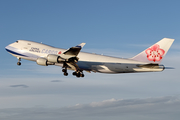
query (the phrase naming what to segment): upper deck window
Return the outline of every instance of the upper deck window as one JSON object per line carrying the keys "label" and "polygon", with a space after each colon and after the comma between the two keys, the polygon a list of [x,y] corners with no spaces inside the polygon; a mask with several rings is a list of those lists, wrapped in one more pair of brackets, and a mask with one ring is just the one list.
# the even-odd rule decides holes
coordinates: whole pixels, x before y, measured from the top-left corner
{"label": "upper deck window", "polygon": [[28,43],[28,45],[31,45],[31,43]]}

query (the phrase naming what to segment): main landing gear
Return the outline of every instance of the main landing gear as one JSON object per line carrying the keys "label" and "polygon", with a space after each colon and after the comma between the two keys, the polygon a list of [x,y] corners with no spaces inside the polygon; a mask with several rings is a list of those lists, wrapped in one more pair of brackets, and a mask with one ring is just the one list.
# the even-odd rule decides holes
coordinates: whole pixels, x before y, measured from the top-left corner
{"label": "main landing gear", "polygon": [[76,71],[72,73],[73,75],[79,78],[80,77],[84,77],[84,75],[82,71]]}
{"label": "main landing gear", "polygon": [[[84,77],[84,75],[82,71],[76,71],[72,73],[72,74],[78,78],[80,77]],[[62,71],[64,74],[64,76],[68,76],[67,69],[65,68],[66,69],[62,69]]]}
{"label": "main landing gear", "polygon": [[62,72],[64,72],[64,76],[68,76],[67,69],[62,69]]}
{"label": "main landing gear", "polygon": [[63,69],[62,70],[63,74],[64,72],[64,76],[68,76],[67,70],[67,66],[68,67],[66,63],[64,61],[63,66],[62,68],[65,68]]}
{"label": "main landing gear", "polygon": [[[71,74],[73,74],[73,75],[79,78],[80,77],[84,77],[83,71],[81,70],[77,70]],[[62,71],[64,74],[64,76],[68,76],[67,69],[68,65],[65,63],[64,63],[62,68],[65,68],[63,69],[62,70]]]}
{"label": "main landing gear", "polygon": [[17,65],[20,66],[21,64],[20,60],[21,62],[21,58],[18,58],[18,60]]}

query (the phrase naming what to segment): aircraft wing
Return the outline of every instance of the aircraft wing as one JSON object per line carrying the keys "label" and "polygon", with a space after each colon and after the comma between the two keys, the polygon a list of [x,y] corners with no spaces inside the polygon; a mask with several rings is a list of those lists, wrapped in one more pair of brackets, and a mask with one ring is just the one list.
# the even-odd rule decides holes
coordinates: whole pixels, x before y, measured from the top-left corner
{"label": "aircraft wing", "polygon": [[79,58],[76,56],[78,55],[80,51],[86,43],[82,43],[74,47],[69,48],[68,50],[64,52],[62,58],[67,59],[64,63],[63,68],[67,69],[67,67],[68,67],[73,70],[77,72],[81,71],[80,70],[78,65],[77,64]]}
{"label": "aircraft wing", "polygon": [[78,55],[80,51],[86,43],[82,43],[74,47],[69,48],[68,50],[63,53],[64,55],[77,56]]}

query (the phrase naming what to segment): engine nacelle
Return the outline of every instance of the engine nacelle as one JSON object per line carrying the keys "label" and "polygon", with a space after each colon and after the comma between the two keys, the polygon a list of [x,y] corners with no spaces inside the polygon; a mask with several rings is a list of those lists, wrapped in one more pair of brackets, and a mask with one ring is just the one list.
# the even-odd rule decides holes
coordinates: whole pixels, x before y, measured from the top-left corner
{"label": "engine nacelle", "polygon": [[48,66],[47,59],[43,58],[38,58],[36,61],[37,64],[40,65],[44,66]]}
{"label": "engine nacelle", "polygon": [[58,63],[63,61],[65,60],[60,57],[60,56],[52,54],[49,54],[47,57],[47,61],[49,62]]}

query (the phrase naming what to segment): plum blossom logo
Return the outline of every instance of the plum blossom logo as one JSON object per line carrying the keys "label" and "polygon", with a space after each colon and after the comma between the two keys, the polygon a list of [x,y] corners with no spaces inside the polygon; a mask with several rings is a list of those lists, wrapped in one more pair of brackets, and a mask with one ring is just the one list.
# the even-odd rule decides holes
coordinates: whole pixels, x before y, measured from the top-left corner
{"label": "plum blossom logo", "polygon": [[160,61],[161,60],[163,55],[164,55],[165,51],[163,49],[162,50],[158,44],[155,44],[155,45],[150,48],[149,48],[145,51],[147,55],[147,59],[150,61],[155,61],[153,62],[157,61]]}

